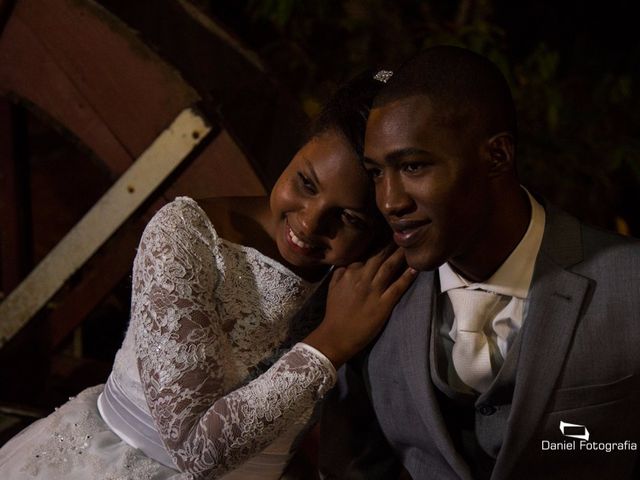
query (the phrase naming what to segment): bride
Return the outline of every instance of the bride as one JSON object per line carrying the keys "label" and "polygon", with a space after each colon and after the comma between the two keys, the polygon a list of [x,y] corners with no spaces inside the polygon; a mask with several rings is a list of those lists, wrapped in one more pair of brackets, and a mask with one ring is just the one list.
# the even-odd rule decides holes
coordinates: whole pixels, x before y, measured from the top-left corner
{"label": "bride", "polygon": [[[359,162],[368,110],[380,83],[369,76],[360,76],[337,92],[321,113],[309,141],[298,151],[267,198],[216,199],[198,202],[183,196],[166,205],[151,219],[142,236],[133,268],[133,288],[130,324],[107,384],[87,389],[48,416],[27,428],[0,449],[0,479],[58,479],[279,478],[288,461],[296,435],[300,433],[316,404],[335,383],[335,369],[366,345],[380,329],[397,300],[411,282],[415,272],[405,269],[401,252],[386,250],[367,258],[384,228],[372,202],[370,184]],[[318,325],[300,315],[291,321],[334,264],[324,317]]]}

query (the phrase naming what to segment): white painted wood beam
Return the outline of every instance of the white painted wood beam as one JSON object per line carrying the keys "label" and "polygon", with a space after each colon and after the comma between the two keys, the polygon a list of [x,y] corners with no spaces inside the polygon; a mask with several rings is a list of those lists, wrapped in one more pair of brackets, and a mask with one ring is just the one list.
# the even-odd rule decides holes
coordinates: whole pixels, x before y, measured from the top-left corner
{"label": "white painted wood beam", "polygon": [[182,111],[168,128],[159,135],[155,140],[89,211],[10,294],[0,305],[0,348],[19,332],[29,321],[64,284],[108,239],[211,131],[211,128],[200,114],[190,108]]}

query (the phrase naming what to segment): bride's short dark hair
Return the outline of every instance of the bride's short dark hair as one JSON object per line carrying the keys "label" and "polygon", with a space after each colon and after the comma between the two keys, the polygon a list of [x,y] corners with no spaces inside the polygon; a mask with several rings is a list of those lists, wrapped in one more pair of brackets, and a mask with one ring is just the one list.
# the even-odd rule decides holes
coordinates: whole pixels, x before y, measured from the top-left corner
{"label": "bride's short dark hair", "polygon": [[374,79],[374,71],[365,71],[344,84],[338,89],[324,106],[312,125],[310,137],[318,136],[328,131],[335,130],[342,134],[351,145],[358,156],[362,157],[364,148],[364,138],[367,120],[374,99],[383,85],[381,81]]}

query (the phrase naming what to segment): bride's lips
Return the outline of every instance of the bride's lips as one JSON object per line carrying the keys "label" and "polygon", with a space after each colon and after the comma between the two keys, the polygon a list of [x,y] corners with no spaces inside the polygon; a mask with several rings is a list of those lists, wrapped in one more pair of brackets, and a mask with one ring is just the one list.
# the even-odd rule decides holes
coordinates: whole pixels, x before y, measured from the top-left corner
{"label": "bride's lips", "polygon": [[421,238],[422,234],[429,226],[432,222],[428,221],[401,220],[395,222],[389,223],[394,233],[393,236],[394,242],[400,247],[405,248],[409,248]]}
{"label": "bride's lips", "polygon": [[291,250],[300,255],[308,257],[317,258],[321,256],[322,252],[322,246],[306,238],[292,229],[287,221],[284,222],[284,236],[287,244]]}

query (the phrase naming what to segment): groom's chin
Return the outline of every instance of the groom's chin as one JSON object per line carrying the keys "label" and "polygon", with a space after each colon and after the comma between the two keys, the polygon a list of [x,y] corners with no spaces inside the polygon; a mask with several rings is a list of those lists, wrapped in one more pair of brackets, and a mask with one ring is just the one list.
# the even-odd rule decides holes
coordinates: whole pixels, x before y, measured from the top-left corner
{"label": "groom's chin", "polygon": [[428,271],[437,269],[441,265],[447,260],[442,255],[438,255],[434,252],[426,249],[414,248],[402,248],[404,253],[407,265],[412,268],[419,271]]}

